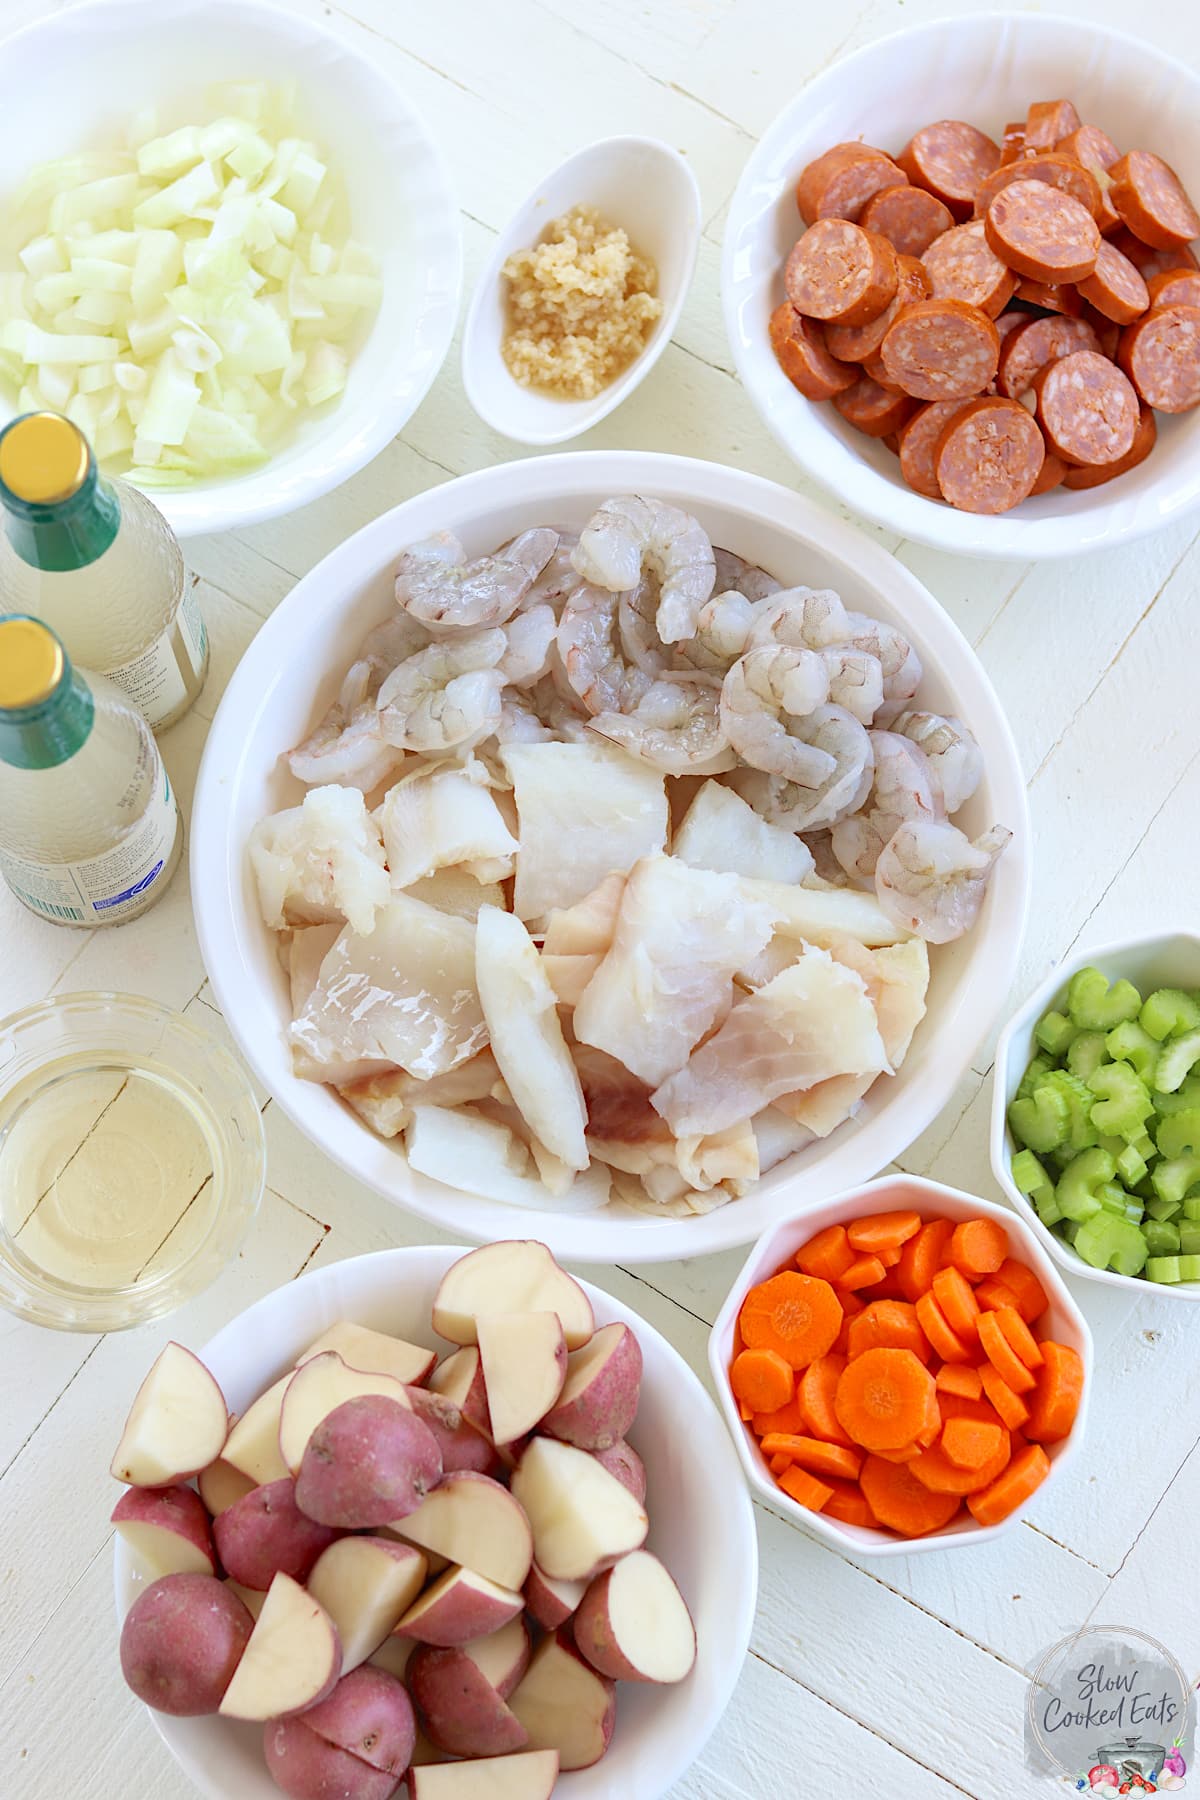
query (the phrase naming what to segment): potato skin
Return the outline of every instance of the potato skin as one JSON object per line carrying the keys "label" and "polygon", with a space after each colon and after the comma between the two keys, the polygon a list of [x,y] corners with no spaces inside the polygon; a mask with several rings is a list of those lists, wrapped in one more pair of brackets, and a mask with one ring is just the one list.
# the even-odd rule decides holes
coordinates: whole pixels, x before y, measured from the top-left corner
{"label": "potato skin", "polygon": [[126,1616],[121,1635],[120,1656],[124,1679],[135,1695],[154,1710],[183,1718],[216,1713],[253,1630],[253,1618],[240,1600],[212,1575],[174,1574],[159,1579],[144,1590]]}
{"label": "potato skin", "polygon": [[643,1505],[646,1499],[647,1479],[644,1465],[641,1458],[623,1438],[607,1449],[593,1452],[597,1461],[623,1485]]}
{"label": "potato skin", "polygon": [[417,1510],[424,1498],[442,1480],[443,1462],[436,1436],[414,1412],[385,1396],[371,1395],[345,1401],[320,1422],[306,1445],[296,1485],[296,1502],[303,1512],[325,1525],[351,1529],[370,1529],[396,1521]]}
{"label": "potato skin", "polygon": [[282,1571],[303,1585],[320,1553],[340,1534],[301,1512],[297,1502],[296,1483],[288,1476],[255,1489],[221,1513],[212,1527],[217,1550],[227,1575],[245,1587],[266,1591],[276,1573]]}
{"label": "potato skin", "polygon": [[209,1514],[199,1495],[191,1487],[177,1484],[161,1489],[128,1488],[118,1502],[111,1516],[112,1524],[148,1525],[176,1535],[183,1543],[208,1560],[208,1573],[215,1573],[216,1560]]}
{"label": "potato skin", "polygon": [[416,1736],[416,1719],[408,1692],[399,1680],[382,1670],[363,1664],[341,1679],[331,1695],[302,1714],[305,1725],[320,1737],[362,1761],[398,1779],[410,1764]]}
{"label": "potato skin", "polygon": [[303,1716],[270,1721],[264,1726],[263,1747],[268,1771],[278,1787],[293,1800],[390,1800],[396,1789],[396,1775],[376,1769],[318,1735],[305,1724]]}
{"label": "potato skin", "polygon": [[683,1680],[694,1665],[696,1644],[694,1624],[682,1596],[669,1573],[649,1552],[637,1552],[632,1559],[624,1559],[630,1568],[639,1557],[648,1565],[657,1565],[657,1573],[674,1587],[679,1609],[690,1628],[691,1660],[674,1673],[657,1676],[649,1674],[630,1659],[622,1649],[611,1613],[612,1587],[621,1565],[605,1571],[592,1582],[573,1618],[571,1629],[576,1647],[585,1659],[597,1672],[613,1681],[652,1682]]}
{"label": "potato skin", "polygon": [[407,1673],[408,1685],[419,1708],[428,1737],[439,1748],[451,1754],[473,1757],[507,1754],[525,1747],[529,1736],[476,1665],[462,1649],[421,1646],[410,1661]]}
{"label": "potato skin", "polygon": [[[623,1322],[603,1327],[584,1350],[576,1353],[576,1358],[588,1358],[591,1374],[576,1394],[571,1394],[572,1372],[569,1361],[565,1394],[544,1417],[539,1430],[586,1450],[606,1450],[623,1438],[634,1422],[638,1407],[643,1365],[641,1349],[635,1334]],[[602,1340],[606,1347],[603,1359],[595,1362],[595,1353]]]}
{"label": "potato skin", "polygon": [[494,1474],[499,1462],[490,1440],[469,1421],[464,1411],[446,1396],[416,1387],[409,1387],[408,1392],[416,1415],[431,1431],[441,1451],[443,1471],[448,1474],[458,1470],[471,1470],[488,1474]]}

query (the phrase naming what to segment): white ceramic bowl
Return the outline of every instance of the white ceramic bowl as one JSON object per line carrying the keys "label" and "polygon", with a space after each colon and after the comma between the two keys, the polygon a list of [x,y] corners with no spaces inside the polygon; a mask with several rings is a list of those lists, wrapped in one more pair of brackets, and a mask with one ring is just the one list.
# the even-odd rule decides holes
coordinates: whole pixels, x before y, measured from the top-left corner
{"label": "white ceramic bowl", "polygon": [[[624,401],[645,377],[668,345],[690,284],[700,237],[700,197],[694,174],[679,153],[658,139],[616,136],[593,144],[570,157],[529,194],[500,236],[475,289],[464,330],[462,356],[464,386],[471,404],[485,422],[515,441],[542,446],[564,443],[597,423]],[[537,244],[550,221],[581,204],[594,206],[608,222],[626,228],[632,247],[656,262],[662,311],[644,348],[622,375],[590,400],[564,401],[520,385],[509,372],[500,351],[507,324],[503,266],[510,253]]]}
{"label": "white ceramic bowl", "polygon": [[[698,1756],[730,1699],[748,1647],[757,1594],[757,1541],[752,1508],[719,1416],[699,1379],[664,1337],[609,1294],[584,1283],[599,1324],[621,1321],[637,1331],[645,1369],[639,1415],[630,1437],[646,1465],[651,1532],[647,1543],[669,1565],[693,1613],[699,1653],[693,1674],[676,1688],[622,1685],[612,1746],[599,1765],[561,1778],[561,1800],[659,1800]],[[217,1377],[232,1410],[240,1412],[328,1326],[343,1317],[446,1352],[433,1333],[428,1318],[436,1285],[463,1250],[440,1246],[396,1249],[365,1255],[306,1274],[249,1307],[197,1353]],[[262,1728],[208,1717],[189,1719],[150,1714],[162,1738],[194,1786],[211,1800],[279,1800],[262,1758]],[[114,1568],[118,1618],[123,1618],[142,1585],[121,1538],[115,1541]]]}
{"label": "white ceramic bowl", "polygon": [[897,153],[919,126],[950,116],[971,121],[998,139],[1006,120],[1023,117],[1032,100],[1068,94],[1085,120],[1104,127],[1121,148],[1149,147],[1166,157],[1194,193],[1200,193],[1200,76],[1185,61],[1081,15],[1073,19],[1025,12],[973,14],[965,10],[874,42],[819,74],[773,121],[746,165],[730,208],[724,243],[722,286],[726,325],[739,373],[766,424],[804,470],[851,508],[906,536],[957,553],[1038,559],[1108,546],[1148,533],[1191,508],[1200,500],[1200,414],[1160,417],[1157,449],[1138,469],[1110,484],[1073,493],[1061,487],[996,518],[971,515],[918,495],[906,486],[893,453],[849,427],[832,406],[806,402],[781,372],[768,341],[767,319],[783,296],[782,265],[803,227],[794,202],[794,184],[807,162],[839,141],[861,138]]}
{"label": "white ceramic bowl", "polygon": [[[481,1240],[510,1235],[543,1236],[566,1258],[641,1262],[709,1252],[752,1240],[778,1216],[876,1174],[922,1131],[948,1099],[1010,987],[1027,905],[1029,839],[1024,780],[1008,726],[990,683],[965,639],[906,567],[827,512],[758,477],[686,458],[631,452],[594,452],[526,460],[470,474],[412,499],[351,537],[302,580],[257,634],[230,682],[211,730],[195,795],[191,856],[194,907],[203,955],[224,1015],[258,1077],[311,1140],[358,1179],[414,1213]],[[396,1142],[379,1139],[328,1089],[295,1078],[288,1053],[286,984],[271,935],[262,924],[245,848],[250,832],[262,816],[296,802],[301,792],[279,755],[301,739],[336,694],[345,667],[365,631],[393,608],[393,571],[402,548],[436,530],[450,528],[478,555],[536,522],[580,527],[601,499],[632,491],[655,495],[694,511],[716,541],[789,581],[834,586],[849,605],[895,622],[913,639],[926,669],[921,702],[968,720],[983,749],[987,776],[961,817],[972,836],[999,820],[1014,830],[973,932],[934,954],[928,1013],[897,1079],[876,1083],[856,1119],[770,1173],[747,1197],[700,1218],[657,1219],[616,1207],[574,1217],[508,1207],[412,1175]]]}
{"label": "white ceramic bowl", "polygon": [[1059,1480],[1083,1440],[1094,1372],[1091,1332],[1072,1295],[1025,1218],[1014,1218],[1008,1210],[970,1194],[922,1178],[898,1175],[886,1176],[823,1202],[770,1228],[755,1244],[712,1328],[708,1357],[718,1399],[750,1485],[766,1503],[821,1539],[853,1557],[897,1557],[938,1549],[983,1544],[1012,1528],[1022,1515],[1020,1510],[998,1525],[981,1527],[965,1509],[947,1529],[910,1540],[887,1531],[841,1523],[799,1505],[777,1485],[750,1428],[742,1422],[729,1382],[736,1322],[749,1289],[787,1265],[797,1250],[818,1231],[878,1211],[905,1208],[956,1220],[984,1216],[997,1220],[1009,1234],[1011,1254],[1034,1269],[1050,1300],[1040,1333],[1075,1349],[1082,1358],[1085,1373],[1082,1402],[1069,1437],[1045,1447],[1052,1471],[1030,1502],[1034,1508],[1051,1483]]}
{"label": "white ceramic bowl", "polygon": [[[384,287],[381,307],[351,362],[346,391],[335,404],[303,419],[293,436],[258,470],[177,490],[155,490],[153,498],[180,536],[242,527],[305,505],[340,484],[375,456],[401,429],[426,393],[446,355],[457,317],[461,280],[461,232],[456,200],[439,153],[403,93],[379,65],[297,11],[250,0],[96,0],[58,12],[4,42],[0,65],[0,197],[15,189],[35,165],[78,149],[118,143],[132,115],[149,104],[161,107],[164,128],[187,121],[189,105],[202,103],[209,84],[233,78],[295,83],[297,121],[326,149],[346,188],[353,235],[375,254]],[[0,403],[0,424],[13,412]]]}
{"label": "white ceramic bowl", "polygon": [[1123,976],[1133,982],[1144,997],[1158,987],[1200,988],[1200,936],[1182,929],[1091,948],[1080,949],[1055,969],[1005,1027],[998,1041],[994,1069],[990,1145],[993,1173],[1011,1202],[1058,1263],[1071,1274],[1136,1292],[1193,1301],[1200,1300],[1200,1282],[1158,1283],[1091,1266],[1039,1218],[1034,1207],[1012,1181],[1011,1158],[1018,1147],[1007,1126],[1007,1110],[1028,1065],[1038,1048],[1033,1035],[1039,1018],[1052,1007],[1062,1009],[1069,980],[1080,969],[1095,965],[1111,983]]}

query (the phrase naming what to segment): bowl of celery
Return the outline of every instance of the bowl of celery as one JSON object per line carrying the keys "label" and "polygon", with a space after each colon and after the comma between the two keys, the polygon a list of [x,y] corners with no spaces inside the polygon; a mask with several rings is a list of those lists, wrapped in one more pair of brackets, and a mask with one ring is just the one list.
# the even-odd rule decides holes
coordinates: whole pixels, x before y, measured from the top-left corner
{"label": "bowl of celery", "polygon": [[91,440],[101,468],[147,490],[180,536],[243,526],[305,505],[352,475],[396,436],[424,395],[445,358],[457,315],[461,275],[460,217],[439,153],[392,77],[339,34],[256,0],[102,0],[46,19],[6,41],[0,81],[0,420],[45,407],[68,414]]}
{"label": "bowl of celery", "polygon": [[994,1172],[1013,1205],[1024,1212],[1058,1262],[1071,1273],[1126,1288],[1149,1284],[1165,1295],[1200,1300],[1200,939],[1182,930],[1079,952],[1055,970],[1004,1030],[997,1047],[990,1149]]}

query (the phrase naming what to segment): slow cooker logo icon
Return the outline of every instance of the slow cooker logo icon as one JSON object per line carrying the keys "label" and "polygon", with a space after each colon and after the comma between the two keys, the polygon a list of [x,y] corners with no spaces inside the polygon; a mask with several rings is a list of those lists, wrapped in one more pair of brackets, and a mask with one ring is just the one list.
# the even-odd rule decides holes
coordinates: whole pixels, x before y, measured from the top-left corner
{"label": "slow cooker logo icon", "polygon": [[1194,1757],[1195,1703],[1193,1684],[1169,1650],[1148,1635],[1125,1627],[1089,1627],[1051,1647],[1034,1670],[1028,1696],[1025,1723],[1026,1761],[1032,1770],[1061,1782],[1063,1778],[1095,1800],[1184,1790]]}

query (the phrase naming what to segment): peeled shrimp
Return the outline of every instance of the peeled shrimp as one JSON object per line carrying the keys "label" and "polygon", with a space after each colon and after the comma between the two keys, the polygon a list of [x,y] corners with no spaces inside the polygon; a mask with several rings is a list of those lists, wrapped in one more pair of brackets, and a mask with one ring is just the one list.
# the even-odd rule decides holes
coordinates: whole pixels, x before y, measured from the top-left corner
{"label": "peeled shrimp", "polygon": [[828,675],[830,702],[843,707],[865,726],[870,724],[883,701],[883,674],[879,659],[870,653],[850,647],[839,646],[820,652]]}
{"label": "peeled shrimp", "polygon": [[876,714],[875,723],[882,728],[890,728],[892,721],[914,696],[922,679],[923,671],[919,658],[909,642],[895,626],[855,611],[846,614],[849,628],[845,641],[848,645],[874,656],[880,661],[883,678],[883,704]]}
{"label": "peeled shrimp", "polygon": [[532,688],[549,671],[551,654],[556,639],[557,621],[553,608],[548,604],[539,604],[517,614],[504,628],[508,646],[499,666],[507,683],[518,689]]}
{"label": "peeled shrimp", "polygon": [[290,773],[307,786],[334,783],[367,793],[397,770],[406,758],[404,749],[385,742],[381,735],[379,714],[373,703],[367,701],[348,713],[339,700],[310,735],[286,755]]}
{"label": "peeled shrimp", "polygon": [[619,635],[619,595],[585,581],[567,598],[557,630],[557,649],[569,688],[590,714],[628,711],[642,698],[654,680],[650,672],[627,663]]}
{"label": "peeled shrimp", "polygon": [[506,678],[498,666],[508,650],[507,636],[499,628],[434,642],[394,669],[380,689],[378,700],[382,736],[386,742],[412,750],[440,751],[480,741],[495,730],[501,712],[501,693]]}
{"label": "peeled shrimp", "polygon": [[714,590],[715,566],[712,545],[698,521],[677,507],[633,495],[606,500],[584,527],[572,561],[584,580],[616,594],[633,590],[647,572],[656,576],[661,586],[657,614],[657,631],[664,645],[682,641],[695,636],[699,611]]}
{"label": "peeled shrimp", "polygon": [[720,707],[720,690],[700,675],[693,679],[666,676],[654,682],[629,713],[605,712],[593,719],[591,729],[669,775],[711,775],[732,769],[737,761],[723,729]]}
{"label": "peeled shrimp", "polygon": [[716,592],[733,591],[753,602],[765,599],[781,591],[783,584],[758,566],[749,564],[745,560],[728,550],[713,546],[716,581]]}
{"label": "peeled shrimp", "polygon": [[766,647],[749,650],[727,671],[721,690],[720,717],[727,738],[739,755],[754,768],[814,787],[834,771],[833,759],[800,738],[793,727],[828,701],[828,673],[820,656],[804,648]]}
{"label": "peeled shrimp", "polygon": [[921,817],[901,824],[880,853],[874,874],[879,904],[888,916],[931,943],[946,943],[959,937],[972,927],[978,914],[993,866],[1013,835],[1008,829],[997,825],[972,843],[958,828],[946,821]]}
{"label": "peeled shrimp", "polygon": [[657,631],[656,618],[659,590],[657,582],[650,575],[644,575],[631,591],[619,595],[617,613],[619,638],[624,655],[632,665],[656,676],[666,667],[665,650]]}
{"label": "peeled shrimp", "polygon": [[702,608],[698,617],[696,636],[679,647],[679,652],[685,662],[703,671],[723,674],[746,649],[754,614],[754,603],[740,592],[730,589],[713,595]]}
{"label": "peeled shrimp", "polygon": [[833,590],[816,590],[803,586],[780,590],[764,603],[757,605],[748,642],[750,646],[785,646],[818,650],[848,643],[850,638],[849,615],[838,595]]}
{"label": "peeled shrimp", "polygon": [[881,850],[902,823],[914,819],[935,817],[939,808],[929,761],[911,740],[893,732],[871,731],[870,737],[874,755],[874,773],[871,792],[862,810],[832,826],[831,839],[833,853],[846,874],[865,881],[872,880]]}
{"label": "peeled shrimp", "polygon": [[369,673],[363,697],[374,696],[386,678],[396,667],[430,643],[431,635],[421,622],[406,612],[398,610],[368,633],[359,648],[358,657],[347,677],[365,666]]}
{"label": "peeled shrimp", "polygon": [[978,788],[984,771],[983,757],[977,741],[962,721],[955,717],[920,711],[907,711],[897,717],[893,730],[920,747],[928,761],[934,785],[944,811],[949,815],[955,813]]}
{"label": "peeled shrimp", "polygon": [[[542,604],[550,604],[557,617],[565,600],[582,579],[571,561],[573,551],[579,540],[577,532],[559,531],[555,549],[520,602],[519,609],[523,611]],[[519,543],[520,539],[514,539],[513,544]]]}
{"label": "peeled shrimp", "polygon": [[827,704],[802,720],[793,721],[799,747],[823,758],[815,779],[802,780],[753,768],[736,770],[729,782],[768,822],[803,832],[830,825],[856,811],[868,795],[873,771],[873,753],[869,733],[846,709]]}
{"label": "peeled shrimp", "polygon": [[442,532],[410,548],[401,556],[395,584],[397,604],[422,622],[438,630],[461,630],[501,624],[510,618],[556,550],[559,534],[544,527],[522,533],[499,553],[468,561],[462,544],[453,534]]}

